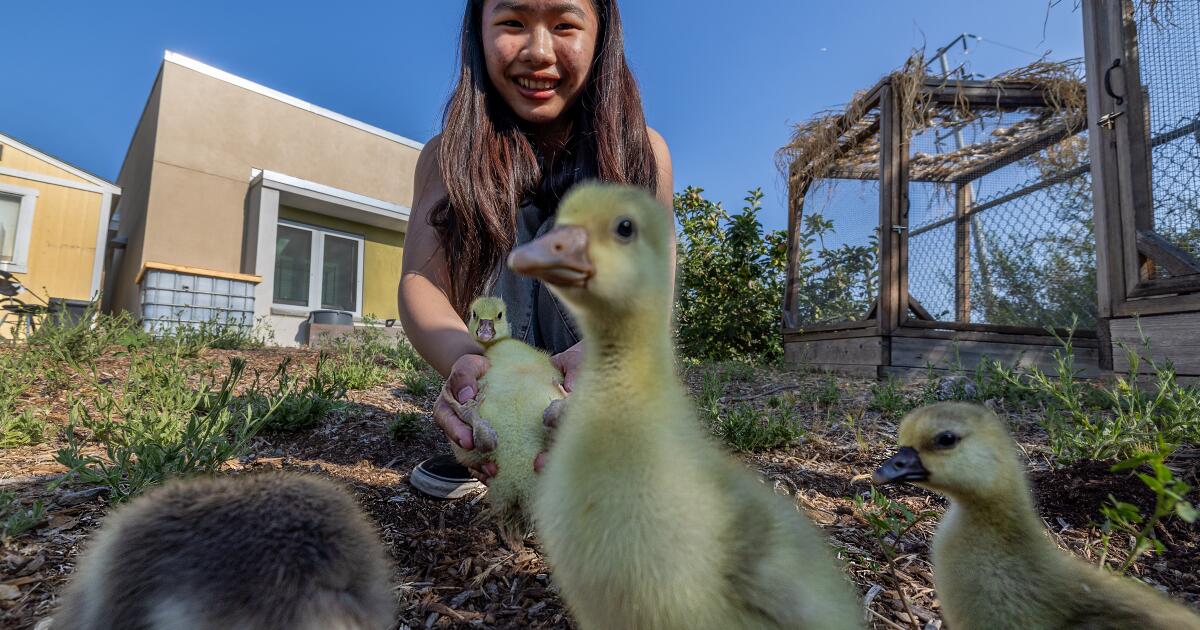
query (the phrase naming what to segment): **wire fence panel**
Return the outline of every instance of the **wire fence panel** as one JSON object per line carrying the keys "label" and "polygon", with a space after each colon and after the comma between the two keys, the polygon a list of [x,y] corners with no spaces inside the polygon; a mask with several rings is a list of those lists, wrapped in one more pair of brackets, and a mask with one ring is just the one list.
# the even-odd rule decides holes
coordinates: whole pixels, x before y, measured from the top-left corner
{"label": "wire fence panel", "polygon": [[[1004,112],[987,109],[974,111],[966,122],[946,121],[914,135],[910,144],[909,225],[909,294],[935,321],[1037,327],[1094,327],[1097,318],[1093,213],[1085,134],[1070,135],[1045,124],[1049,113],[1035,108]],[[1019,135],[1027,138],[1012,149],[996,150],[995,141]]]}
{"label": "wire fence panel", "polygon": [[[1150,145],[1150,163],[1154,218],[1154,232],[1195,257],[1200,258],[1200,2],[1136,2],[1134,8],[1142,89],[1147,101],[1147,123]],[[1169,277],[1167,269],[1159,265],[1155,270],[1155,277]]]}
{"label": "wire fence panel", "polygon": [[880,197],[878,180],[863,180],[823,178],[813,181],[805,195],[800,245],[801,258],[796,276],[798,284],[795,306],[798,324],[809,325],[869,320],[869,312],[877,296],[878,258],[878,224]]}

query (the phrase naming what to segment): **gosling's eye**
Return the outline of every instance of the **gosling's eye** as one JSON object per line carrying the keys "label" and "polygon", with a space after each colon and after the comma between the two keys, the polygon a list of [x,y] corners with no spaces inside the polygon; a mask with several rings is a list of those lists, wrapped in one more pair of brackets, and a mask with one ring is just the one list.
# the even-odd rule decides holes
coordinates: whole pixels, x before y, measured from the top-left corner
{"label": "gosling's eye", "polygon": [[944,431],[935,436],[934,443],[938,448],[951,448],[959,441],[959,437],[951,431]]}
{"label": "gosling's eye", "polygon": [[497,316],[497,320],[502,320],[503,318],[503,312],[499,312]]}
{"label": "gosling's eye", "polygon": [[619,218],[614,227],[614,232],[618,238],[624,241],[630,241],[636,233],[635,226],[632,220],[628,218]]}
{"label": "gosling's eye", "polygon": [[476,312],[472,311],[470,315],[471,319],[476,320],[478,319]]}

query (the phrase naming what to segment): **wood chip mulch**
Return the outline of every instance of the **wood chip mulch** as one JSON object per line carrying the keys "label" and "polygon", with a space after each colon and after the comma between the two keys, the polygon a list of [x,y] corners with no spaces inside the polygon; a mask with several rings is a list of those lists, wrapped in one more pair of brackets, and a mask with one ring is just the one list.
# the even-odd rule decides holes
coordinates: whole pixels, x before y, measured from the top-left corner
{"label": "wood chip mulch", "polygon": [[[398,603],[396,628],[569,628],[574,626],[555,590],[549,568],[534,539],[518,551],[505,546],[488,520],[481,494],[447,502],[424,498],[407,484],[407,474],[418,461],[447,449],[430,416],[434,393],[414,398],[398,383],[350,393],[351,404],[311,431],[291,436],[264,435],[256,439],[250,455],[228,465],[230,472],[275,468],[313,471],[345,482],[378,525],[395,563],[393,584]],[[742,456],[780,493],[791,497],[826,532],[867,604],[873,628],[941,628],[927,547],[936,522],[927,520],[895,544],[900,554],[890,572],[871,529],[855,510],[853,497],[870,493],[869,475],[892,451],[897,423],[867,409],[870,382],[838,378],[839,401],[835,407],[805,401],[804,393],[830,377],[772,369],[738,373],[726,388],[725,403],[763,405],[781,395],[807,432],[791,447]],[[103,519],[108,507],[103,491],[75,484],[47,488],[64,470],[53,455],[65,442],[60,434],[45,444],[0,451],[0,492],[14,492],[26,506],[41,500],[47,516],[36,528],[0,547],[0,628],[29,629],[51,615],[81,547]],[[1101,551],[1098,507],[1109,494],[1147,509],[1152,500],[1135,477],[1109,472],[1107,464],[1084,462],[1065,467],[1052,466],[1044,436],[1028,418],[1012,412],[1015,436],[1026,454],[1043,521],[1060,546],[1097,563]],[[1200,611],[1200,528],[1172,518],[1158,532],[1168,551],[1135,564],[1131,574]],[[315,352],[273,349],[256,351],[206,351],[199,360],[223,367],[231,356],[245,357],[251,370],[268,376],[285,356],[301,369],[313,369]],[[915,511],[944,511],[945,501],[915,488],[888,488],[884,493]],[[401,410],[422,413],[421,433],[400,443],[387,436],[388,422]],[[67,424],[66,393],[36,386],[28,395],[50,409],[54,423]],[[1200,452],[1175,461],[1176,473],[1195,487],[1200,486]],[[103,357],[97,369],[108,378],[120,379],[129,358]],[[694,392],[700,389],[699,368],[686,379]],[[1122,554],[1128,541],[1114,541]]]}

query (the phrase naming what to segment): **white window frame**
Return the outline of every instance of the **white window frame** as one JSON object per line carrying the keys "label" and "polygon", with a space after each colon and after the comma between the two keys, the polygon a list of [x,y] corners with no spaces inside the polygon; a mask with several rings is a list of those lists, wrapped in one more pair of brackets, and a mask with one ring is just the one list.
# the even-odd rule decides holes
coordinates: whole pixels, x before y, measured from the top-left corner
{"label": "white window frame", "polygon": [[15,186],[8,184],[0,183],[0,193],[17,196],[21,199],[18,218],[17,233],[14,245],[13,260],[9,262],[0,261],[0,270],[18,273],[28,273],[28,259],[30,248],[34,215],[36,211],[36,203],[39,193],[37,189]]}
{"label": "white window frame", "polygon": [[323,286],[324,246],[326,235],[357,241],[357,282],[355,300],[355,310],[351,311],[355,318],[361,318],[363,306],[363,288],[365,283],[364,268],[365,236],[318,226],[280,219],[278,225],[312,232],[310,259],[308,307],[302,307],[272,302],[272,311],[305,315],[314,310],[324,310],[321,304],[321,298]]}

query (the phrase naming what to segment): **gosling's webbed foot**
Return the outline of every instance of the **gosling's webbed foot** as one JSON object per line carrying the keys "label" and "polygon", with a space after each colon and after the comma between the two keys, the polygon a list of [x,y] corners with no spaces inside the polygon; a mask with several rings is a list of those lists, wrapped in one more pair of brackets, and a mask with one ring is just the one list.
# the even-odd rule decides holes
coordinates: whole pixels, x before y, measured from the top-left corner
{"label": "gosling's webbed foot", "polygon": [[547,428],[552,430],[558,427],[562,415],[566,407],[566,398],[551,401],[544,411],[543,416],[543,425]]}
{"label": "gosling's webbed foot", "polygon": [[479,416],[476,411],[472,408],[473,420],[471,423],[475,450],[481,452],[490,452],[496,449],[498,445],[498,435],[494,429],[487,420]]}

